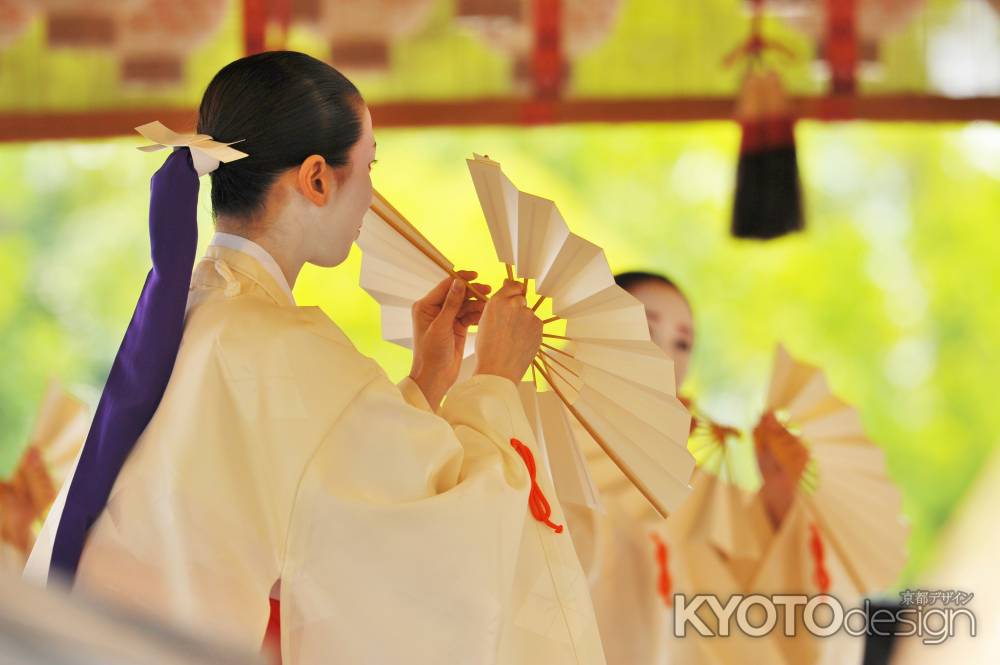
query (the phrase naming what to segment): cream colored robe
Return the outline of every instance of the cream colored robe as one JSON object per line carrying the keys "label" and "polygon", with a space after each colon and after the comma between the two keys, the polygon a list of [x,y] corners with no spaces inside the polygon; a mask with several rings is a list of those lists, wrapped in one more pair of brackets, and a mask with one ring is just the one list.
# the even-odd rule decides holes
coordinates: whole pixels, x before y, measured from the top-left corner
{"label": "cream colored robe", "polygon": [[[116,480],[106,509],[88,535],[75,587],[116,600],[170,622],[253,648],[259,647],[269,615],[268,597],[280,580],[283,661],[287,665],[322,663],[420,664],[467,663],[603,664],[603,657],[586,585],[572,586],[559,571],[581,571],[568,537],[537,529],[526,507],[530,483],[522,460],[509,445],[514,436],[538,452],[514,384],[497,376],[476,376],[452,389],[438,417],[411,381],[395,387],[374,361],[361,355],[338,328],[317,307],[297,307],[272,267],[246,251],[213,244],[194,272],[183,341],[164,399]],[[29,564],[29,575],[45,575],[58,508],[52,513]],[[534,603],[515,592],[530,585]],[[557,609],[540,617],[539,603]],[[563,556],[549,571],[553,551]]]}
{"label": "cream colored robe", "polygon": [[[671,594],[718,594],[723,605],[731,594],[818,593],[812,580],[814,565],[809,548],[809,527],[801,502],[796,502],[778,530],[771,529],[760,497],[747,498],[741,509],[732,515],[754,534],[759,546],[752,555],[737,558],[726,556],[713,544],[705,523],[705,508],[712,499],[712,477],[697,471],[692,481],[692,493],[678,511],[663,521],[649,508],[637,508],[634,493],[601,496],[608,513],[602,514],[580,506],[567,506],[571,533],[589,582],[608,665],[741,665],[746,662],[797,665],[858,665],[861,661],[865,639],[842,634],[820,639],[806,635],[799,620],[796,638],[782,635],[783,616],[779,607],[778,629],[762,637],[752,637],[735,632],[728,637],[703,637],[689,627],[685,637],[675,637],[673,611],[658,593],[659,571],[654,534],[667,544]],[[608,467],[612,462],[587,450],[593,476],[604,487],[622,487],[616,470]],[[860,594],[835,583],[848,578],[828,548],[825,562],[835,585],[833,592],[846,603],[854,603]],[[706,613],[699,612],[712,630],[717,630]]]}

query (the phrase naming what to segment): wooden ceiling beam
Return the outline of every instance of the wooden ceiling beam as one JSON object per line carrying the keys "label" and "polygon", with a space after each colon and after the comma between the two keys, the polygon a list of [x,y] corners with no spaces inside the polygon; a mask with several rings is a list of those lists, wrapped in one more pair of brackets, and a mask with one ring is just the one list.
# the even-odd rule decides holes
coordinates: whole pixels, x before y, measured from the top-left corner
{"label": "wooden ceiling beam", "polygon": [[[722,97],[676,97],[639,99],[618,98],[557,100],[546,102],[536,100],[504,98],[456,101],[397,101],[372,104],[373,116],[377,128],[504,125],[521,126],[537,124],[537,118],[544,118],[553,124],[578,123],[682,122],[731,120],[734,100]],[[802,97],[794,100],[797,116],[807,120],[832,121],[921,122],[963,122],[980,120],[1000,122],[1000,97],[989,97],[958,99],[918,95],[879,95],[871,96]],[[159,120],[177,131],[193,131],[197,112],[192,108],[139,107],[131,109],[68,112],[0,113],[0,142],[104,138],[131,134],[131,128],[152,120]],[[537,104],[545,104],[546,108],[540,111]]]}

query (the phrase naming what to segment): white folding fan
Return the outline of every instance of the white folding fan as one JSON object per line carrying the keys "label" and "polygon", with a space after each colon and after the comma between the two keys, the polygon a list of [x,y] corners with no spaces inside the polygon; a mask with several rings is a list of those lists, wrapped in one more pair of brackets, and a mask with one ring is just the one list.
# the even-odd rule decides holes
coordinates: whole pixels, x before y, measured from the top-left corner
{"label": "white folding fan", "polygon": [[[570,232],[553,201],[519,191],[493,161],[476,155],[468,164],[498,258],[506,266],[508,274],[533,283],[536,312],[545,299],[551,302],[552,316],[546,318],[543,346],[533,364],[532,381],[544,390],[528,408],[534,414],[539,442],[544,441],[558,494],[592,505],[596,496],[568,419],[575,419],[660,514],[667,515],[687,496],[694,460],[686,448],[690,416],[676,396],[672,361],[651,341],[643,305],[614,283],[612,272],[601,248]],[[360,285],[381,304],[383,337],[407,346],[413,341],[409,306],[444,278],[454,274],[454,265],[377,193],[357,242],[363,253]]]}
{"label": "white folding fan", "polygon": [[821,370],[793,359],[783,347],[778,346],[763,419],[772,414],[791,436],[765,438],[759,443],[769,445],[779,463],[791,465],[795,452],[787,449],[801,443],[810,456],[801,478],[799,493],[808,515],[836,555],[854,589],[862,593],[886,588],[894,583],[906,560],[907,526],[901,518],[901,495],[886,473],[884,452],[867,438],[857,410],[833,395]]}
{"label": "white folding fan", "polygon": [[11,477],[0,481],[0,555],[0,572],[4,569],[21,571],[35,539],[34,524],[45,516],[65,480],[72,471],[87,434],[90,422],[87,408],[82,402],[70,394],[56,381],[51,381],[47,389],[28,443]]}
{"label": "white folding fan", "polygon": [[693,424],[687,447],[696,459],[698,469],[691,483],[696,492],[702,485],[707,487],[707,499],[695,510],[699,516],[686,536],[690,539],[704,538],[734,565],[740,562],[747,567],[761,555],[766,541],[761,525],[751,518],[750,506],[754,496],[749,490],[759,485],[759,474],[741,459],[742,447],[745,442],[745,433],[739,428],[717,422],[692,404],[688,405],[693,415]]}
{"label": "white folding fan", "polygon": [[47,389],[28,443],[40,451],[46,467],[57,490],[68,476],[75,465],[78,454],[86,438],[90,425],[90,412],[82,401],[70,393],[57,380],[51,380]]}
{"label": "white folding fan", "polygon": [[[680,511],[676,511],[668,527],[676,541],[713,547],[715,555],[723,557],[731,567],[752,570],[766,544],[766,525],[762,525],[750,509],[754,496],[748,489],[759,481],[758,477],[747,472],[737,449],[744,444],[744,433],[738,428],[717,422],[702,411],[695,403],[686,400],[685,404],[692,414],[692,424],[687,445],[698,465],[691,481],[693,490]],[[615,497],[618,506],[635,519],[642,519],[649,511],[637,512],[634,491],[619,482],[604,489],[604,494]],[[698,561],[688,563],[694,567]]]}

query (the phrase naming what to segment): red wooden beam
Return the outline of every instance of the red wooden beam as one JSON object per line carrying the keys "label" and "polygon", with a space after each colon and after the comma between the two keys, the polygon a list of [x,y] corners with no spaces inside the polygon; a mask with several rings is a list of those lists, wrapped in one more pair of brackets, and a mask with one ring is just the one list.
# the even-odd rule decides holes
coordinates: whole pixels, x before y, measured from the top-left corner
{"label": "red wooden beam", "polygon": [[0,142],[105,138],[133,134],[133,128],[153,120],[159,120],[172,129],[179,132],[193,132],[197,123],[197,109],[139,108],[135,109],[73,112],[0,113]]}
{"label": "red wooden beam", "polygon": [[[920,95],[887,95],[883,96],[843,96],[798,98],[794,100],[797,117],[819,121],[861,120],[885,122],[963,122],[979,120],[1000,121],[1000,97],[955,99]],[[133,127],[157,119],[178,131],[193,131],[196,124],[196,109],[150,107],[131,109],[76,112],[0,113],[0,142],[101,138],[130,135]],[[556,100],[551,103],[551,123],[607,123],[716,121],[732,119],[734,99],[722,97],[677,98]],[[384,102],[371,105],[376,128],[499,125],[522,126],[533,100],[501,98],[463,101]]]}

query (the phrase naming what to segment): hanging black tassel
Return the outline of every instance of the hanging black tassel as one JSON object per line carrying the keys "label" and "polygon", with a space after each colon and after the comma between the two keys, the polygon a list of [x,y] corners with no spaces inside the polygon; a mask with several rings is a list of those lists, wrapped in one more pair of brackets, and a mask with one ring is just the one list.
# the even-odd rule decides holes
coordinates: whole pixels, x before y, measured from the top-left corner
{"label": "hanging black tassel", "polygon": [[740,238],[770,239],[803,229],[804,223],[802,199],[794,134],[794,119],[788,110],[788,105],[780,81],[774,72],[752,72],[744,82],[737,115],[743,129],[737,172],[731,231],[733,236]]}

